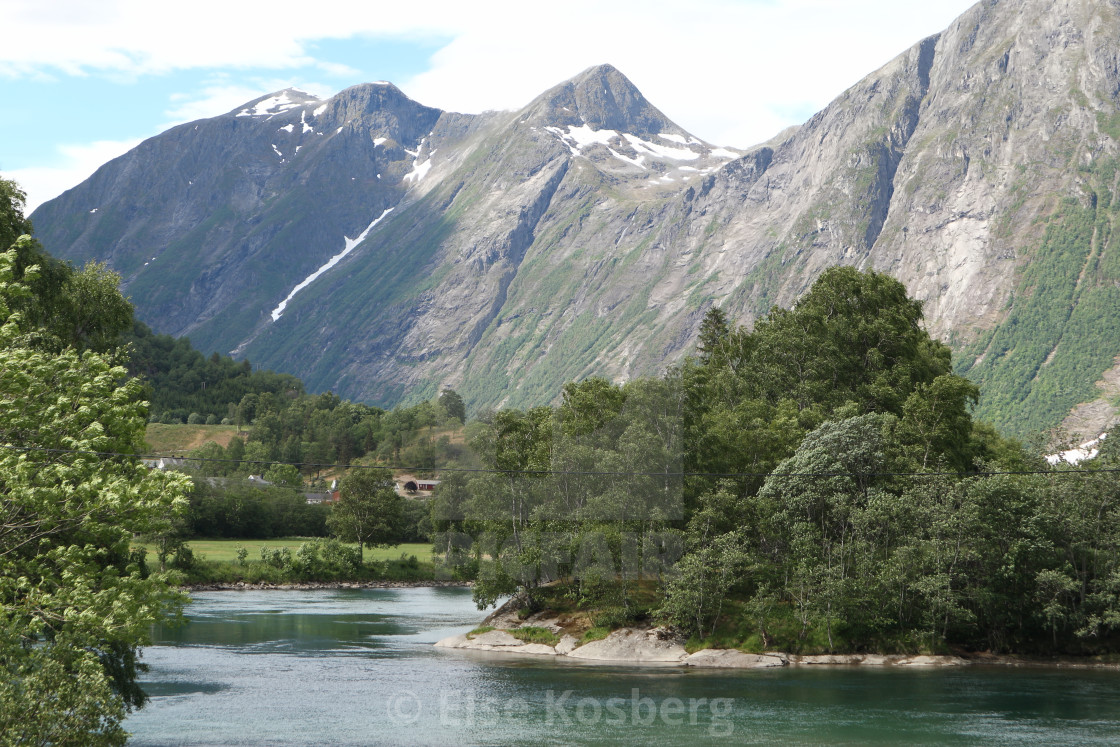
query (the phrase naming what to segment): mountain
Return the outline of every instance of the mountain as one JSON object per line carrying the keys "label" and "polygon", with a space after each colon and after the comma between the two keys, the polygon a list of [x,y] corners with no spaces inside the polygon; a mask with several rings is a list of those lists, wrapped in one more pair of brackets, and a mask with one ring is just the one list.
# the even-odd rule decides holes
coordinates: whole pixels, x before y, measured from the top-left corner
{"label": "mountain", "polygon": [[47,250],[72,260],[104,259],[121,274],[141,317],[159,332],[189,336],[200,349],[230,351],[302,377],[309,387],[383,405],[431,396],[443,385],[457,389],[472,407],[539,404],[553,399],[563,381],[595,374],[622,379],[657,372],[691,350],[700,320],[713,303],[747,325],[775,304],[791,305],[828,265],[847,264],[890,272],[924,302],[928,326],[955,348],[959,368],[984,388],[979,414],[1020,435],[1060,424],[1089,436],[1116,420],[1120,381],[1120,206],[1115,200],[1120,134],[1120,3],[1113,0],[986,0],[847,90],[807,122],[746,151],[712,146],[676,126],[610,65],[593,68],[543,94],[519,111],[465,115],[421,106],[387,83],[359,85],[324,101],[292,89],[263,97],[219,117],[182,125],[146,141],[31,216]]}

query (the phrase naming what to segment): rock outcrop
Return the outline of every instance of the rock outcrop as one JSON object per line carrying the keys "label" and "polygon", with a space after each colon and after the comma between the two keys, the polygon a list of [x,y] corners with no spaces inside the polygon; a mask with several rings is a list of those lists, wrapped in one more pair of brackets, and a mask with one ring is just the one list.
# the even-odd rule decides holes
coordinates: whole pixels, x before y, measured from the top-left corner
{"label": "rock outcrop", "polygon": [[622,629],[613,632],[604,639],[589,642],[570,652],[567,656],[574,659],[594,661],[610,661],[640,663],[681,663],[688,655],[681,641],[661,635],[659,629],[647,630]]}
{"label": "rock outcrop", "polygon": [[565,634],[555,646],[536,643],[525,643],[504,630],[496,629],[470,636],[465,634],[450,637],[433,644],[440,648],[538,656],[558,656],[585,662],[595,662],[685,666],[699,668],[740,669],[762,669],[789,666],[851,666],[855,665],[929,667],[960,666],[968,662],[960,657],[919,655],[912,656],[859,654],[798,656],[777,652],[750,654],[735,650],[707,649],[688,654],[681,640],[663,628],[645,629],[623,628],[612,632],[606,638],[579,645],[574,637]]}
{"label": "rock outcrop", "polygon": [[547,645],[535,643],[527,643],[515,638],[507,632],[502,630],[492,630],[469,638],[465,635],[459,635],[441,640],[434,645],[441,648],[462,649],[481,651],[499,651],[507,653],[554,656],[560,655],[556,648]]}

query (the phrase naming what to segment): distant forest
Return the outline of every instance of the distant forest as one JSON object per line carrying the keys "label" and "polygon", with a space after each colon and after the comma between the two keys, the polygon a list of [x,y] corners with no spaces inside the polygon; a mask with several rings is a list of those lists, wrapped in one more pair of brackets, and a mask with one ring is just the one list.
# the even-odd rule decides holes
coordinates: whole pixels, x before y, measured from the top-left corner
{"label": "distant forest", "polygon": [[150,422],[173,423],[235,423],[238,417],[237,406],[247,394],[281,394],[293,396],[304,393],[303,383],[295,376],[268,371],[254,371],[250,361],[235,361],[230,357],[214,353],[208,358],[192,346],[189,338],[174,338],[169,335],[157,335],[144,323],[134,319],[131,329],[124,335],[124,341],[131,349],[127,365],[130,374],[142,377],[148,386]]}

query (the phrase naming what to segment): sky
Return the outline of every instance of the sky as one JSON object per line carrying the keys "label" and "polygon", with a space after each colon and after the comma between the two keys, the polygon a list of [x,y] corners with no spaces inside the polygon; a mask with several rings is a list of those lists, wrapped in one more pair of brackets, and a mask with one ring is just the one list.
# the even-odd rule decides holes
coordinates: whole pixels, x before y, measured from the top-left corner
{"label": "sky", "polygon": [[923,38],[946,29],[974,0],[904,3],[893,0],[567,0],[562,3],[429,0],[421,4],[339,0],[321,4],[298,0],[194,0],[189,3],[129,0],[0,0],[0,103],[0,176],[16,180],[28,195],[27,212],[90,176],[100,165],[174,125],[227,112],[266,93],[293,86],[325,98],[353,84],[389,80],[421,104],[462,112],[520,108],[544,91],[594,65],[609,62],[625,74],[667,116],[694,135],[715,144],[746,147],[768,139],[786,127],[804,122],[840,93]]}

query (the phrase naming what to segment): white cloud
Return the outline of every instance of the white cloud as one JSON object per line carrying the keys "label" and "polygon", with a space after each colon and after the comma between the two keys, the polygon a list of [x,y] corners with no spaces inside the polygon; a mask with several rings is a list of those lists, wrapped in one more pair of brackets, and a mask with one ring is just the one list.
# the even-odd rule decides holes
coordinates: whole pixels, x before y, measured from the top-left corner
{"label": "white cloud", "polygon": [[699,0],[689,3],[652,1],[637,4],[602,4],[572,0],[561,14],[549,9],[547,18],[526,21],[523,14],[483,14],[434,55],[431,69],[402,85],[410,96],[441,108],[465,111],[523,106],[536,94],[594,64],[611,62],[632,80],[654,105],[675,121],[701,137],[718,143],[745,146],[764,140],[813,113],[851,85],[927,35],[940,31],[972,3],[968,0],[954,0],[921,6],[884,0],[851,0],[843,3],[820,0],[783,0],[763,3]]}
{"label": "white cloud", "polygon": [[192,68],[251,68],[286,69],[321,64],[330,67],[335,63],[317,60],[310,52],[312,41],[369,34],[385,37],[424,33],[445,28],[441,22],[428,20],[429,14],[436,17],[467,14],[467,10],[443,0],[434,4],[448,6],[443,10],[427,8],[421,15],[414,7],[391,8],[365,2],[338,0],[310,8],[304,0],[272,0],[268,2],[230,2],[226,0],[196,0],[188,5],[136,0],[102,0],[94,4],[86,0],[6,0],[0,7],[0,28],[5,28],[5,43],[0,48],[0,68],[8,75],[22,75],[33,70],[52,70],[74,75],[107,72],[153,74]]}
{"label": "white cloud", "polygon": [[634,0],[608,3],[570,0],[560,7],[503,0],[471,3],[431,0],[420,13],[414,6],[338,0],[309,9],[303,0],[273,0],[267,3],[197,0],[188,7],[140,0],[51,0],[8,0],[0,9],[0,26],[8,30],[0,50],[0,67],[8,76],[53,73],[138,75],[193,68],[278,70],[312,66],[329,74],[355,73],[346,66],[316,56],[316,40],[358,37],[371,39],[445,35],[453,40],[435,54],[431,69],[410,81],[394,81],[422,103],[462,111],[520,107],[545,88],[597,63],[610,62],[625,73],[669,116],[708,140],[742,145],[767,137],[791,122],[789,112],[816,109],[863,76],[926,35],[940,30],[971,4],[971,0],[950,0],[915,5],[888,0],[691,0]]}
{"label": "white cloud", "polygon": [[27,215],[44,202],[75,186],[94,173],[101,165],[123,154],[140,143],[141,138],[117,141],[102,140],[86,144],[69,144],[58,146],[55,163],[46,166],[7,170],[3,172],[4,177],[15,180],[27,194]]}

